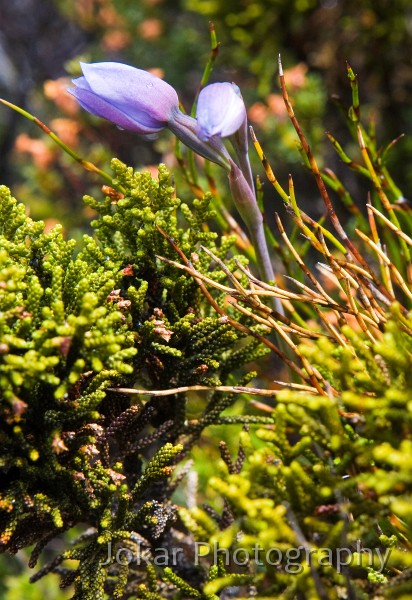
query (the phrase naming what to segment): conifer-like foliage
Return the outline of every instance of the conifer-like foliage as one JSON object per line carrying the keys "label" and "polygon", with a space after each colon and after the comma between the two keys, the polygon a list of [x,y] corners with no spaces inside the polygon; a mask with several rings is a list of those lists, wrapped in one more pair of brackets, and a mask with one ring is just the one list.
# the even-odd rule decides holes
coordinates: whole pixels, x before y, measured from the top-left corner
{"label": "conifer-like foliage", "polygon": [[[152,547],[174,544],[172,528],[178,512],[169,499],[178,482],[171,479],[175,467],[210,420],[209,411],[216,417],[234,399],[213,397],[204,406],[202,421],[187,424],[185,396],[135,400],[108,390],[114,385],[139,383],[150,389],[199,384],[216,385],[229,375],[224,363],[248,361],[263,353],[256,343],[236,349],[239,335],[205,303],[201,306],[199,288],[193,278],[158,259],[157,255],[176,257],[173,249],[158,228],[164,229],[189,256],[202,241],[223,258],[234,240],[226,237],[216,247],[216,234],[204,231],[202,225],[210,215],[209,198],[195,202],[193,212],[187,206],[180,208],[166,168],[160,165],[158,179],[133,171],[116,160],[112,162],[117,182],[125,194],[111,193],[100,201],[87,197],[86,202],[99,213],[93,224],[95,236],[85,236],[80,251],[73,241],[65,241],[59,226],[46,233],[42,222],[34,223],[5,187],[1,187],[1,280],[0,287],[1,317],[0,366],[1,387],[1,549],[13,552],[35,543],[29,564],[34,567],[42,549],[53,537],[81,523],[79,541],[34,576],[33,581],[50,570],[59,570],[64,586],[75,582],[75,598],[103,598],[105,588],[115,597],[129,597],[127,564],[112,573],[104,563],[110,545],[122,544],[147,555],[131,584],[133,590],[140,589],[155,594],[157,575],[149,565]],[[66,559],[78,560],[78,568],[66,568]]]}
{"label": "conifer-like foliage", "polygon": [[[410,444],[412,429],[410,402],[411,337],[400,323],[398,309],[394,307],[394,314],[388,314],[388,325],[381,341],[372,345],[365,335],[345,328],[351,347],[339,350],[328,339],[302,348],[328,376],[339,391],[336,395],[322,396],[287,390],[278,393],[273,414],[273,425],[255,431],[260,446],[253,444],[249,432],[240,434],[238,462],[241,456],[242,470],[225,451],[219,470],[208,482],[215,495],[226,499],[226,513],[231,513],[230,526],[219,527],[220,521],[213,521],[208,510],[181,508],[180,515],[199,543],[206,540],[204,562],[209,565],[213,558],[213,548],[221,548],[222,560],[225,552],[253,557],[243,571],[251,576],[260,598],[343,598],[408,598],[411,592],[409,569],[411,557],[409,543],[412,531]],[[236,574],[233,578],[222,570],[219,576],[204,587],[207,593],[219,593],[229,585],[239,585]],[[250,587],[239,587],[239,597],[248,597]]]}

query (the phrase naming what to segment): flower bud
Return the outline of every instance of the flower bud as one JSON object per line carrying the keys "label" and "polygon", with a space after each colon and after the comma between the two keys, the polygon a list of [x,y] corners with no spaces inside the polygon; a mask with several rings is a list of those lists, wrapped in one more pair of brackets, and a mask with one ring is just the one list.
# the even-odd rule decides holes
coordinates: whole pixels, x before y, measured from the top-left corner
{"label": "flower bud", "polygon": [[197,112],[197,120],[198,124],[197,131],[198,136],[201,140],[206,141],[215,136],[222,137],[228,137],[233,135],[246,121],[246,109],[238,87],[234,84],[226,82],[211,84],[202,89],[198,97]]}

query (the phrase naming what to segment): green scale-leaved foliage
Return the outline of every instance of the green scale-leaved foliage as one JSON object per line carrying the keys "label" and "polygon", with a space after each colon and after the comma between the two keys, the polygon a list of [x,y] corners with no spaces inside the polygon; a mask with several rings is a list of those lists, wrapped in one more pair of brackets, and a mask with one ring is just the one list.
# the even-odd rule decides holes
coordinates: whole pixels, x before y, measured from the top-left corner
{"label": "green scale-leaved foliage", "polygon": [[[211,215],[208,198],[194,202],[194,209],[180,208],[166,168],[160,165],[158,180],[145,173],[136,173],[114,159],[115,182],[124,192],[86,201],[97,213],[94,236],[85,236],[79,252],[74,241],[64,239],[60,225],[46,233],[43,222],[33,222],[4,186],[0,190],[0,407],[1,417],[0,440],[0,550],[13,552],[35,543],[30,563],[34,567],[44,546],[55,536],[81,523],[89,526],[74,545],[37,573],[33,580],[57,568],[64,587],[75,582],[75,599],[103,598],[105,589],[113,598],[128,597],[140,588],[139,597],[161,598],[165,588],[170,595],[185,572],[184,565],[170,575],[159,575],[151,563],[154,545],[173,547],[172,527],[178,512],[169,499],[178,483],[170,480],[175,466],[201,433],[201,426],[192,427],[186,418],[186,396],[134,400],[107,389],[120,384],[162,388],[196,384],[218,384],[228,376],[228,365],[244,363],[263,353],[255,341],[248,347],[211,308],[193,278],[157,257],[179,258],[158,227],[165,231],[188,257],[198,252],[198,269],[208,270],[211,260],[199,249],[202,243],[223,259],[234,240],[227,237],[220,240],[203,225]],[[128,565],[103,566],[109,541],[113,547],[128,544],[133,552],[145,551],[147,558],[131,577]],[[204,415],[219,416],[213,393],[204,406]],[[65,559],[77,560],[78,568],[66,568]],[[219,395],[221,411],[234,400],[231,396],[224,402]],[[224,275],[215,268],[209,275],[221,279]],[[200,579],[192,580],[198,588]]]}
{"label": "green scale-leaved foliage", "polygon": [[[410,598],[412,591],[411,567],[412,501],[411,437],[412,433],[411,373],[412,369],[411,316],[401,312],[399,305],[393,304],[387,314],[388,322],[381,341],[373,342],[362,332],[346,326],[344,332],[351,344],[343,347],[326,338],[302,344],[301,350],[329,379],[338,393],[327,396],[316,396],[290,390],[279,392],[273,412],[273,423],[257,431],[255,441],[244,431],[240,438],[240,467],[236,469],[229,456],[224,455],[209,483],[209,497],[224,498],[225,504],[222,514],[198,508],[180,510],[181,518],[199,542],[207,541],[212,545],[204,550],[204,564],[211,564],[214,548],[219,547],[233,557],[237,549],[248,552],[249,559],[243,568],[244,573],[252,576],[256,588],[253,596],[260,598],[302,599],[377,598]],[[204,587],[206,593],[216,593],[236,584],[238,574],[230,568]],[[247,597],[247,588],[238,588],[239,597]],[[339,556],[346,565],[338,564]]]}

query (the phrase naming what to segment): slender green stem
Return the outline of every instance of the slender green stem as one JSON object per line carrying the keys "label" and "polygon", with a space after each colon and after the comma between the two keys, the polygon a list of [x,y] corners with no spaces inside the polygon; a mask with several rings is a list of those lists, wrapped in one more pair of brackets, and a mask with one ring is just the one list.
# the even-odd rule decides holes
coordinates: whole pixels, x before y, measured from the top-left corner
{"label": "slender green stem", "polygon": [[208,84],[213,67],[218,55],[220,45],[217,39],[214,27],[214,25],[211,21],[209,24],[211,47],[209,59],[206,65],[201,79],[200,84],[193,103],[191,111],[191,116],[194,117],[196,116],[197,104],[199,94],[202,89]]}
{"label": "slender green stem", "polygon": [[351,87],[352,91],[352,105],[349,111],[349,116],[354,123],[359,123],[360,119],[360,111],[359,92],[357,76],[347,62],[347,72]]}
{"label": "slender green stem", "polygon": [[56,143],[59,147],[84,168],[89,171],[96,173],[106,181],[113,187],[122,192],[126,191],[120,186],[115,184],[111,175],[107,173],[89,161],[82,158],[73,150],[68,146],[46,125],[39,119],[27,111],[18,106],[13,104],[10,102],[0,98],[0,103],[12,109],[34,123]]}
{"label": "slender green stem", "polygon": [[342,147],[338,141],[328,132],[326,132],[326,135],[332,144],[342,162],[348,166],[348,167],[366,177],[371,180],[372,178],[369,172],[366,168],[352,160],[344,151]]}
{"label": "slender green stem", "polygon": [[[383,206],[388,213],[389,219],[398,229],[401,229],[397,216],[384,191],[380,180],[376,172],[368,153],[368,151],[360,127],[358,130],[358,137],[360,149],[366,166],[371,175],[372,179],[380,200]],[[405,258],[410,265],[411,260],[411,255],[409,249],[404,240],[400,237],[400,244]]]}
{"label": "slender green stem", "polygon": [[[229,181],[233,200],[237,209],[245,223],[249,231],[250,237],[255,251],[258,270],[262,280],[268,283],[276,281],[266,239],[265,234],[262,214],[260,210],[254,194],[250,188],[242,172],[235,163],[231,160],[231,170],[229,174]],[[274,309],[281,314],[284,315],[283,307],[279,298],[274,298]]]}

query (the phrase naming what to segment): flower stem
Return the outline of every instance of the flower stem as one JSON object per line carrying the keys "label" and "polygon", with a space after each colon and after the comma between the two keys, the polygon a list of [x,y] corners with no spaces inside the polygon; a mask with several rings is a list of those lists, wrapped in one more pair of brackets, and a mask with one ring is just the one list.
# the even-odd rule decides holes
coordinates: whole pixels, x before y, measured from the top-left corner
{"label": "flower stem", "polygon": [[[257,265],[261,279],[268,283],[276,281],[265,235],[263,218],[255,197],[242,172],[233,160],[230,160],[231,168],[229,175],[229,180],[232,196],[236,207],[248,229],[255,252]],[[273,308],[283,316],[284,312],[281,302],[278,298],[274,298]]]}
{"label": "flower stem", "polygon": [[19,113],[29,120],[33,122],[44,132],[65,152],[70,156],[84,168],[89,171],[96,173],[108,182],[113,187],[122,192],[125,190],[120,186],[114,184],[113,177],[89,161],[82,158],[68,146],[46,125],[39,119],[35,116],[16,105],[15,105],[10,102],[0,98],[0,103],[1,103]]}

